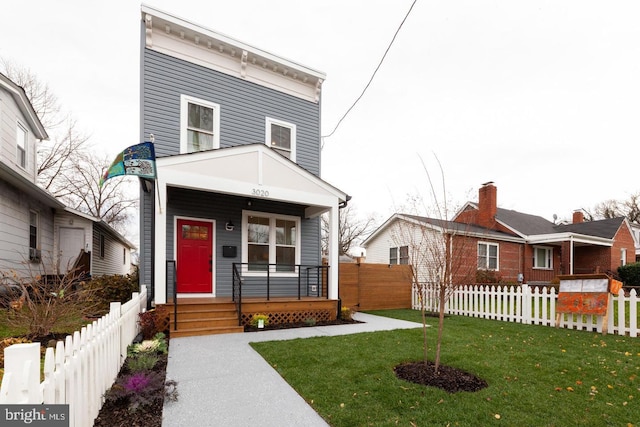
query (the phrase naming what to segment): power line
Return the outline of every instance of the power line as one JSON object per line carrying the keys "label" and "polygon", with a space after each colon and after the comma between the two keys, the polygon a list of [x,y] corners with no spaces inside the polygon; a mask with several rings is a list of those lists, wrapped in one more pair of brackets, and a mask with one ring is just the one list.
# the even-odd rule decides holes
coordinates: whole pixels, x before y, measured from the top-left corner
{"label": "power line", "polygon": [[361,93],[340,119],[332,131],[328,135],[320,136],[323,140],[321,149],[324,147],[324,138],[328,138],[332,136],[349,113],[353,109],[363,96],[371,84],[378,71],[383,63],[395,40],[405,22],[412,10],[417,1],[418,0],[414,0],[406,14],[394,34],[392,39],[386,49],[383,55],[370,78],[368,82]]}

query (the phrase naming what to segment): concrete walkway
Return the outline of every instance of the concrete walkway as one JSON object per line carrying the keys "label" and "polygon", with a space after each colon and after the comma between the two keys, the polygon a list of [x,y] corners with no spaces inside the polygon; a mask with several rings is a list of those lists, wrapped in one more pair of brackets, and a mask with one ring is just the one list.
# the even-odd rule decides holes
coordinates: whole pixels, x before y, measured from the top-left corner
{"label": "concrete walkway", "polygon": [[364,322],[359,324],[298,328],[282,330],[190,337],[171,339],[167,371],[167,379],[177,380],[178,401],[165,403],[163,414],[163,427],[204,426],[327,426],[326,422],[299,396],[263,358],[249,346],[249,342],[284,340],[322,336],[334,336],[366,332],[399,329],[420,328],[421,324],[355,312],[354,319]]}

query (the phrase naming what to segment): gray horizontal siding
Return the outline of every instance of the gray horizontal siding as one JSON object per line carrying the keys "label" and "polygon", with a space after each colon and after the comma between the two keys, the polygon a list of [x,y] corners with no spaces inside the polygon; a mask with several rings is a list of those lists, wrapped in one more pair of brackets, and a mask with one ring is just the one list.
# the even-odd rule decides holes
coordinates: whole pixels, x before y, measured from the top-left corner
{"label": "gray horizontal siding", "polygon": [[[215,255],[216,265],[215,276],[217,296],[230,296],[232,292],[232,263],[242,261],[242,209],[269,213],[301,217],[301,264],[310,265],[317,265],[321,263],[320,244],[320,227],[318,219],[304,219],[304,210],[302,206],[264,200],[252,200],[252,206],[247,208],[245,197],[240,197],[175,188],[169,188],[168,192],[167,221],[167,242],[166,260],[175,260],[174,237],[174,221],[176,216],[184,216],[212,220],[216,220],[215,240]],[[297,279],[279,280],[272,286],[272,295],[291,295],[293,289],[297,289]],[[222,253],[222,247],[228,245],[237,247],[237,256],[233,258],[223,258]],[[233,231],[226,231],[225,225],[228,221],[232,221],[236,227]],[[256,281],[265,284],[264,278]]]}
{"label": "gray horizontal siding", "polygon": [[227,147],[255,143],[265,143],[265,118],[269,117],[291,123],[296,125],[296,160],[299,165],[315,175],[320,174],[320,105],[222,73],[150,50],[144,48],[143,57],[142,96],[143,105],[142,118],[142,131],[145,138],[152,132],[154,136],[157,157],[179,154],[180,128],[180,96],[184,94],[209,101],[220,105],[220,147]]}

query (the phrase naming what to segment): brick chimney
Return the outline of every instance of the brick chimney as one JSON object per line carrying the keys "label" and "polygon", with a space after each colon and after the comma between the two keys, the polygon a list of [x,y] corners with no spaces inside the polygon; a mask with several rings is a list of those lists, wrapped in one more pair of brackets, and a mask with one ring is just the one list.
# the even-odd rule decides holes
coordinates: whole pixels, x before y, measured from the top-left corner
{"label": "brick chimney", "polygon": [[577,210],[573,212],[572,224],[581,223],[585,222],[584,221],[584,215],[583,211],[579,210]]}
{"label": "brick chimney", "polygon": [[484,183],[479,190],[479,201],[478,224],[483,227],[492,228],[495,226],[495,218],[497,211],[497,189],[493,184],[495,183],[491,182]]}

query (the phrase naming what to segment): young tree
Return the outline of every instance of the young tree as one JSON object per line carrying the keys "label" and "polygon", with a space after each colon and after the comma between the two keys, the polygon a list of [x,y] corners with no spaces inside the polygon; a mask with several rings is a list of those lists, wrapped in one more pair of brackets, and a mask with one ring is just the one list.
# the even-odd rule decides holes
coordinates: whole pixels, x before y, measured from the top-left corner
{"label": "young tree", "polygon": [[[447,220],[451,214],[445,195],[444,177],[442,173],[442,198],[436,192],[429,171],[422,163],[427,176],[431,201],[428,206],[420,197],[411,198],[409,205],[413,215],[399,215],[392,230],[392,239],[400,248],[405,247],[408,252],[412,275],[411,279],[420,296],[420,307],[422,314],[424,363],[428,361],[427,328],[426,317],[429,310],[436,308],[438,315],[438,326],[434,364],[434,368],[437,374],[440,364],[442,341],[444,326],[445,304],[459,286],[473,281],[477,268],[474,239],[469,230],[468,224]],[[423,216],[426,211],[432,216]],[[442,169],[438,161],[441,173]],[[431,303],[435,301],[435,307]]]}

